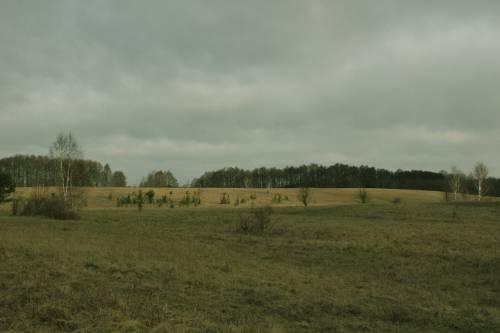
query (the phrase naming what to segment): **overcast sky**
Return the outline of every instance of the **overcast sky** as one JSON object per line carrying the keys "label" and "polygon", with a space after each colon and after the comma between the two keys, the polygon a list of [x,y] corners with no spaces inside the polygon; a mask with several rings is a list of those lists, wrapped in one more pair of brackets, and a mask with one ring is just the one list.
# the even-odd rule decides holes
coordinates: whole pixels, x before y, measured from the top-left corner
{"label": "overcast sky", "polygon": [[0,4],[0,157],[21,153],[46,154],[58,131],[72,131],[79,140],[86,158],[110,163],[111,168],[124,170],[133,185],[152,169],[170,169],[182,181],[198,176],[204,171],[227,166],[253,167],[294,165],[313,162],[325,164],[343,163],[371,165],[388,168],[441,170],[456,165],[468,173],[476,160],[485,161],[493,175],[500,177],[500,1],[344,0],[281,0],[76,1],[2,0]]}

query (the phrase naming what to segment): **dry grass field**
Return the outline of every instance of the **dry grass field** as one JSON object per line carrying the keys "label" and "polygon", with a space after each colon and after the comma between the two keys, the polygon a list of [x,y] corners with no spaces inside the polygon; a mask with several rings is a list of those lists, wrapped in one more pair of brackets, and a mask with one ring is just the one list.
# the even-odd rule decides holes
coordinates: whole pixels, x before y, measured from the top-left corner
{"label": "dry grass field", "polygon": [[[81,219],[76,221],[52,220],[35,217],[12,217],[6,204],[0,211],[0,332],[189,332],[198,333],[221,332],[247,333],[322,332],[447,333],[500,332],[500,205],[496,202],[445,204],[439,192],[370,190],[371,203],[357,204],[356,190],[324,189],[313,190],[313,208],[298,207],[297,190],[272,190],[202,189],[202,205],[196,208],[158,208],[147,205],[141,212],[134,208],[117,208],[109,193],[116,197],[138,189],[87,189],[88,207],[81,210]],[[268,227],[263,233],[244,233],[240,224],[252,215],[252,209],[217,204],[222,190],[236,196],[256,195],[255,205],[269,205],[275,192],[289,196],[289,201],[276,205]],[[180,198],[186,189],[175,189],[173,196]],[[396,196],[402,198],[399,204],[391,203]]]}
{"label": "dry grass field", "polygon": [[[253,206],[298,207],[304,206],[299,199],[299,189],[261,189],[207,188],[198,189],[188,188],[136,188],[132,187],[122,188],[104,188],[82,188],[87,204],[87,209],[115,208],[117,197],[125,196],[142,191],[154,190],[156,198],[166,195],[171,197],[176,202],[180,201],[187,191],[192,195],[199,192],[201,201],[200,208],[234,208],[236,199],[240,200],[239,208],[249,208]],[[403,203],[438,203],[444,201],[444,194],[440,192],[412,190],[382,189],[368,189],[369,202],[377,204],[390,203],[398,198]],[[319,189],[311,189],[311,196],[310,207],[321,207],[338,205],[355,204],[359,203],[359,189],[317,188]],[[33,188],[19,188],[15,194],[26,197],[32,193]],[[229,205],[220,205],[220,198],[223,193],[227,193],[231,201]],[[47,188],[43,190],[49,193],[56,192],[57,188]],[[281,202],[272,201],[277,195],[281,195]],[[474,196],[466,196],[459,199],[474,200]],[[490,197],[485,200],[495,200]],[[244,203],[240,203],[243,198]]]}

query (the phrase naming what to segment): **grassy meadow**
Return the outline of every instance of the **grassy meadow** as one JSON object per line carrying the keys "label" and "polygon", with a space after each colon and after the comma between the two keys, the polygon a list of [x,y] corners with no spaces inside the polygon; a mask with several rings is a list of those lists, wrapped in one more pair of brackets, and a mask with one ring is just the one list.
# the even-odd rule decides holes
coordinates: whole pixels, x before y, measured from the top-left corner
{"label": "grassy meadow", "polygon": [[[463,202],[455,204],[443,203],[443,193],[418,191],[369,190],[370,203],[357,204],[356,190],[326,189],[313,190],[312,208],[298,207],[297,190],[271,190],[201,189],[202,203],[198,208],[158,208],[147,205],[141,213],[135,208],[116,208],[115,198],[135,189],[87,189],[87,208],[82,209],[80,221],[60,221],[41,218],[9,216],[9,206],[0,207],[0,332],[355,332],[500,332],[500,204],[494,201],[481,203]],[[240,223],[251,211],[249,202],[238,206],[217,204],[222,190],[228,192],[231,197],[256,195],[254,206],[275,205],[270,227],[262,234],[247,234],[240,231]],[[272,202],[275,191],[290,198],[277,204]],[[175,189],[173,195],[180,198],[187,189]],[[400,204],[392,203],[399,196]]]}

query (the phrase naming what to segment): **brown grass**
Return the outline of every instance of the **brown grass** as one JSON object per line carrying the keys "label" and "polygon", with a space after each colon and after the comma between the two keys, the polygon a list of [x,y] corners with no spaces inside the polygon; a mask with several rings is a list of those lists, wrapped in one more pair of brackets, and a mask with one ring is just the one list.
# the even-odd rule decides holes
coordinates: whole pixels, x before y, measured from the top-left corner
{"label": "brown grass", "polygon": [[[188,190],[191,195],[198,190],[201,198],[201,207],[210,208],[219,207],[223,208],[235,207],[236,198],[242,199],[246,202],[238,204],[238,208],[248,208],[253,206],[296,207],[302,207],[302,203],[299,201],[298,194],[299,189],[260,189],[212,188],[153,188],[157,198],[164,195],[169,196],[171,191],[174,202],[179,202]],[[371,204],[392,203],[398,197],[402,203],[432,203],[443,202],[443,192],[411,190],[383,189],[367,189]],[[137,192],[142,189],[144,193],[152,188],[140,188],[128,187],[126,188],[81,188],[86,197],[87,207],[91,209],[102,208],[116,208],[116,198]],[[359,189],[322,188],[320,189],[311,189],[311,198],[310,206],[316,207],[342,205],[359,203]],[[18,188],[15,194],[28,197],[34,188]],[[220,197],[223,192],[229,194],[231,203],[227,205],[220,205]],[[281,194],[282,199],[280,203],[273,201],[273,196]],[[47,193],[56,192],[58,188],[46,188]],[[470,196],[467,200],[474,200]],[[111,193],[112,199],[108,199]],[[251,199],[252,195],[255,199]]]}

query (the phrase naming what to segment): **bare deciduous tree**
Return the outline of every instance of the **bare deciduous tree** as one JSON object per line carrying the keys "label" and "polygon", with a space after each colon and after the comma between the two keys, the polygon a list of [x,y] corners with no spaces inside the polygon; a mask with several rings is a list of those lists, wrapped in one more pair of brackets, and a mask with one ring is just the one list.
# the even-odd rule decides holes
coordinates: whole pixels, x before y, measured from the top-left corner
{"label": "bare deciduous tree", "polygon": [[75,160],[82,158],[82,152],[74,136],[70,133],[67,134],[59,133],[55,141],[50,148],[50,155],[58,164],[58,172],[60,180],[61,188],[65,202],[67,200],[72,186],[72,167]]}
{"label": "bare deciduous tree", "polygon": [[458,200],[457,199],[457,195],[462,189],[464,183],[465,177],[465,176],[457,167],[453,166],[451,169],[450,173],[448,175],[448,181],[450,189],[454,195],[454,201]]}
{"label": "bare deciduous tree", "polygon": [[478,201],[480,201],[482,197],[487,191],[487,180],[489,172],[488,169],[485,164],[481,162],[477,162],[474,168],[473,173],[474,183],[478,193]]}

